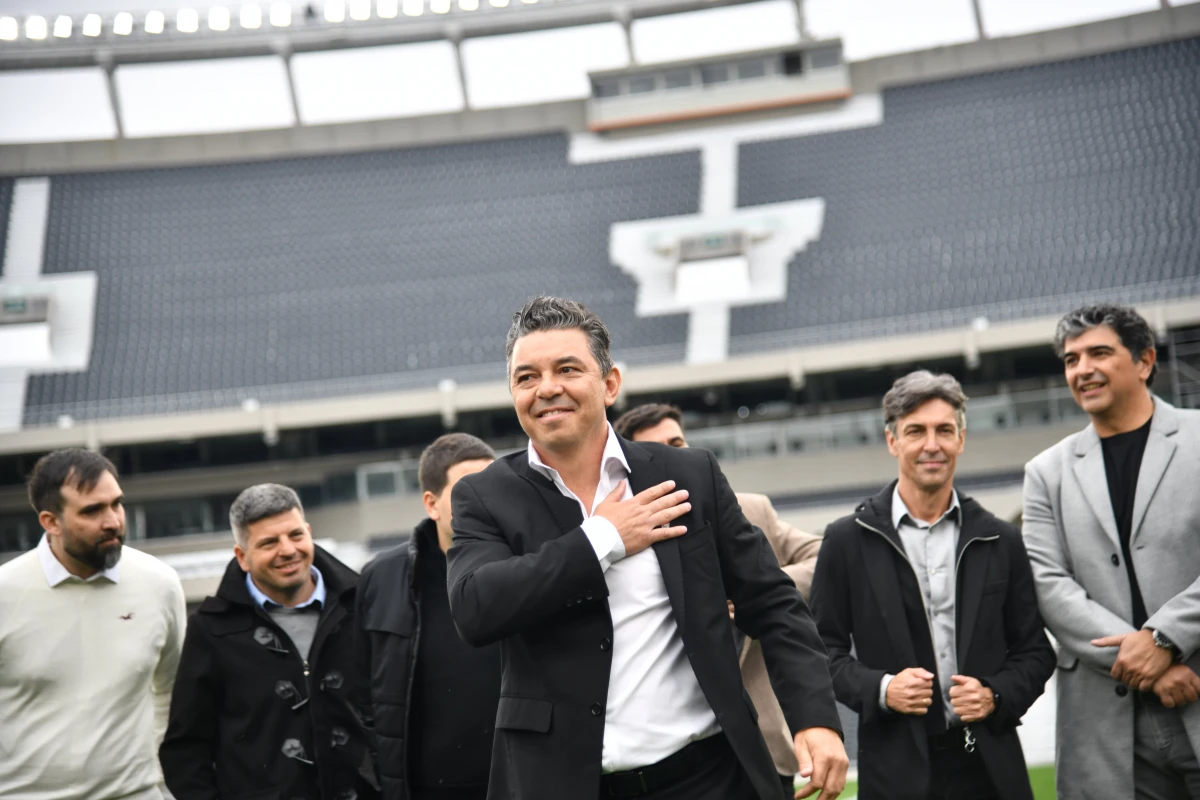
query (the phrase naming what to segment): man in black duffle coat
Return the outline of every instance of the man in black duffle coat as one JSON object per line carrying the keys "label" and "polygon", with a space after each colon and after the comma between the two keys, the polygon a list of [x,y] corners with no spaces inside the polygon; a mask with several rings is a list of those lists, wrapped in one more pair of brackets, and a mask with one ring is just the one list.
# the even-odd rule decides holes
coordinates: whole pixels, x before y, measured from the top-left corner
{"label": "man in black duffle coat", "polygon": [[470,644],[501,643],[502,677],[488,800],[593,800],[615,796],[678,800],[778,800],[784,794],[743,685],[727,602],[733,600],[738,628],[761,642],[771,681],[793,735],[802,773],[812,774],[809,795],[822,785],[831,799],[844,787],[846,760],[825,654],[805,602],[777,561],[763,533],[748,522],[710,452],[620,440],[603,413],[619,393],[620,373],[608,356],[608,332],[594,314],[573,301],[537,297],[516,314],[508,341],[510,383],[518,416],[531,441],[527,448],[459,481],[453,492],[453,544],[448,555],[451,610],[459,633]]}
{"label": "man in black duffle coat", "polygon": [[828,652],[837,698],[859,714],[859,797],[863,800],[1033,800],[1016,727],[1054,671],[1055,657],[1039,616],[1029,563],[1019,530],[952,489],[953,464],[962,449],[965,397],[954,378],[921,371],[900,379],[884,401],[889,447],[900,462],[901,478],[826,529],[814,576],[811,605]]}
{"label": "man in black duffle coat", "polygon": [[263,484],[243,491],[230,512],[238,544],[215,596],[208,597],[190,617],[171,704],[168,728],[159,753],[166,785],[177,800],[369,800],[379,795],[364,724],[368,706],[360,668],[355,659],[353,615],[357,574],[314,544],[296,494],[283,485]]}
{"label": "man in black duffle coat", "polygon": [[485,469],[496,457],[491,447],[466,433],[450,433],[440,437],[421,453],[419,476],[427,518],[417,525],[408,541],[380,555],[364,568],[358,587],[356,620],[359,628],[360,663],[366,665],[376,744],[376,763],[384,800],[485,800],[493,735],[500,688],[500,658],[497,645],[474,649],[460,640],[449,615],[445,555],[451,541],[451,490],[460,477]]}

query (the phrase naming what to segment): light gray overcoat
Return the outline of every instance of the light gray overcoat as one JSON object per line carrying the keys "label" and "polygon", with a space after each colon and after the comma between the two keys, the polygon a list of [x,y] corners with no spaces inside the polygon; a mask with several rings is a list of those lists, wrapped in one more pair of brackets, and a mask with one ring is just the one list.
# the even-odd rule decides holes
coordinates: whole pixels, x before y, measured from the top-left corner
{"label": "light gray overcoat", "polygon": [[[1057,786],[1059,800],[1103,800],[1133,797],[1134,694],[1109,676],[1118,649],[1092,647],[1092,638],[1132,631],[1131,593],[1110,500],[1101,443],[1092,425],[1038,455],[1026,465],[1024,492],[1024,534],[1033,569],[1040,610],[1047,626],[1059,642],[1057,717]],[[1149,618],[1146,627],[1160,629],[1180,647],[1187,664],[1200,674],[1200,474],[1200,411],[1180,410],[1156,398],[1154,414],[1136,488],[1131,539],[1132,558]],[[1180,711],[1194,749],[1200,754],[1200,702]]]}

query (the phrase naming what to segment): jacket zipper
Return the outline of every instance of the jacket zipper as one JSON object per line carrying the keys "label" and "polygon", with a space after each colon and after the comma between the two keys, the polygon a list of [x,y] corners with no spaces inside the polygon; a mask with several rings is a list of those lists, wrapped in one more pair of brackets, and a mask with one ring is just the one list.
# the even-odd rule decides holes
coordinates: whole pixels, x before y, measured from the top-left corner
{"label": "jacket zipper", "polygon": [[[408,759],[410,731],[409,727],[412,693],[415,680],[415,671],[421,639],[421,628],[420,595],[416,593],[414,605],[416,610],[416,621],[414,635],[412,639],[412,650],[409,662],[409,668],[406,695],[404,727],[404,784],[407,793],[409,786],[409,768]],[[414,555],[409,577],[410,581],[409,592],[413,591],[412,583],[415,579],[418,555]]]}
{"label": "jacket zipper", "polygon": [[[999,534],[988,537],[973,537],[966,542],[956,558],[954,573],[955,598],[956,606],[958,602],[957,590],[958,573],[962,558],[968,548],[976,542],[994,541],[999,539]],[[914,578],[917,578],[915,569],[904,551],[886,534],[856,518],[855,522],[862,527],[879,535],[894,549],[898,552],[913,572]],[[964,751],[973,752],[975,748],[975,739],[969,725],[964,725]],[[933,641],[932,625],[927,608],[926,611],[926,620],[931,642]]]}

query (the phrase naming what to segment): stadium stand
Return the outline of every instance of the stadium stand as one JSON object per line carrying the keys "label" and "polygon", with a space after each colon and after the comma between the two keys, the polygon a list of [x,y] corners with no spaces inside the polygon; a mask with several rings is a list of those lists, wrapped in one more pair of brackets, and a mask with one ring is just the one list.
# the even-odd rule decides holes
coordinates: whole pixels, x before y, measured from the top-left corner
{"label": "stadium stand", "polygon": [[695,153],[581,166],[567,164],[565,136],[553,135],[501,141],[275,162],[59,177],[54,180],[44,273],[92,269],[100,276],[94,359],[87,373],[38,376],[30,380],[25,424],[49,423],[64,413],[80,419],[234,406],[246,398],[268,401],[354,393],[356,378],[366,378],[365,390],[429,386],[445,376],[465,381],[500,378],[508,316],[531,294],[549,292],[584,298],[620,333],[625,359],[671,360],[683,339],[683,318],[636,318],[633,282],[606,263],[608,225],[624,216],[658,216],[695,212],[700,162]]}
{"label": "stadium stand", "polygon": [[[634,313],[635,284],[608,261],[607,234],[612,222],[697,212],[700,162],[696,152],[578,165],[568,163],[566,136],[550,134],[515,139],[254,163],[55,176],[53,184],[44,274],[94,270],[100,277],[94,354],[87,372],[31,376],[24,425],[48,425],[63,415],[86,419],[235,407],[244,401],[296,400],[437,385],[438,379],[495,380],[508,313],[537,291],[571,295],[593,306],[617,333],[617,357],[634,364],[679,362],[687,330],[684,316],[640,318]],[[993,322],[1054,313],[1079,297],[1137,302],[1200,295],[1200,96],[1186,89],[1200,81],[1200,38],[1079,59],[885,90],[882,126],[741,145],[739,206],[819,196],[827,203],[822,237],[792,262],[786,301],[733,310],[730,354],[959,326],[983,315]]]}
{"label": "stadium stand", "polygon": [[826,197],[826,222],[820,239],[792,261],[786,302],[734,310],[731,321],[731,354],[849,337],[879,336],[967,324],[980,315],[994,322],[1061,310],[1065,295],[1142,302],[1200,293],[1200,94],[1184,89],[1200,82],[1200,38],[1057,63],[886,90],[884,125],[839,133],[741,145],[739,206],[791,200],[801,194]]}

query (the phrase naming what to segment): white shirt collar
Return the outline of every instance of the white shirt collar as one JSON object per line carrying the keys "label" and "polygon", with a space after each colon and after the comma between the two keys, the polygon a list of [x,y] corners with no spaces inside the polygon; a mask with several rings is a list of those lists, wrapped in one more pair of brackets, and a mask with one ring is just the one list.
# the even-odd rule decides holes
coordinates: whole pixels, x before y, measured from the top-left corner
{"label": "white shirt collar", "polygon": [[[615,462],[624,469],[625,474],[629,473],[630,469],[619,439],[612,428],[611,424],[607,424],[607,437],[601,461],[601,470],[611,470]],[[543,462],[531,439],[526,447],[529,465],[553,481],[558,475],[557,471]]]}
{"label": "white shirt collar", "polygon": [[917,519],[909,510],[900,495],[898,483],[893,492],[891,514],[891,521],[895,530],[899,530],[902,521],[906,516],[910,519],[915,527],[931,527],[939,523],[949,515],[956,512],[956,518],[961,512],[957,490],[952,490],[952,496],[949,508],[938,520],[931,524]]}
{"label": "white shirt collar", "polygon": [[91,583],[100,578],[104,578],[115,584],[119,583],[120,571],[120,566],[119,562],[110,568],[98,571],[87,579],[82,579],[69,572],[56,557],[51,548],[48,541],[48,534],[44,533],[37,547],[38,556],[46,578],[50,587],[54,588],[66,581],[73,580]]}

